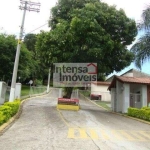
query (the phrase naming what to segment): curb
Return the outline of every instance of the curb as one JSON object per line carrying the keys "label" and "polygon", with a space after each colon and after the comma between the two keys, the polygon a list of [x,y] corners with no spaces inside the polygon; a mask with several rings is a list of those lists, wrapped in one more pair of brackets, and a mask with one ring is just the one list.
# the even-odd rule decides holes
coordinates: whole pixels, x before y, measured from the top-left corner
{"label": "curb", "polygon": [[18,112],[5,123],[4,124],[0,126],[0,136],[3,135],[6,130],[10,128],[15,121],[16,120],[19,118],[22,112],[23,105],[25,102],[30,100],[35,97],[40,97],[44,95],[46,95],[50,93],[51,93],[51,91],[48,93],[44,93],[37,95],[35,95],[31,97],[26,98],[22,100],[20,105],[19,108]]}
{"label": "curb", "polygon": [[86,97],[81,93],[79,94],[82,95],[84,98],[92,103],[97,106],[113,114],[119,115],[124,117],[132,119],[146,124],[150,125],[150,122],[136,118],[129,116],[119,113],[107,110],[107,109],[101,106],[100,106]]}

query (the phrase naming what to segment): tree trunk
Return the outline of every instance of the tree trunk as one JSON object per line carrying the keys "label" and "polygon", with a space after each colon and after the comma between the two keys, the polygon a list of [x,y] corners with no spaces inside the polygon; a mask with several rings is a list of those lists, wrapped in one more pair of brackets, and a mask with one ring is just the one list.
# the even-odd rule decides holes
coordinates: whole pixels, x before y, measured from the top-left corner
{"label": "tree trunk", "polygon": [[72,90],[73,92],[73,87],[65,87],[64,90],[64,94],[63,98],[67,98],[70,99],[71,98]]}

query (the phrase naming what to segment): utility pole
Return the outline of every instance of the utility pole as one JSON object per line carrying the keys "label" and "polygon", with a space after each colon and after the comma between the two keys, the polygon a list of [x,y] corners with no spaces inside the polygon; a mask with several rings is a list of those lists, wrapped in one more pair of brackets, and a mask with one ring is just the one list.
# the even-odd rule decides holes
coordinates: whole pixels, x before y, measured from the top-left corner
{"label": "utility pole", "polygon": [[19,37],[18,41],[16,54],[14,66],[12,79],[11,86],[9,101],[12,102],[14,101],[15,95],[15,88],[17,76],[18,68],[19,60],[21,45],[21,43],[23,35],[24,26],[26,11],[29,10],[27,11],[32,11],[39,12],[40,11],[39,7],[40,9],[40,3],[37,3],[29,1],[20,0],[21,6],[19,8],[22,10],[24,10],[23,15],[22,21],[20,29]]}

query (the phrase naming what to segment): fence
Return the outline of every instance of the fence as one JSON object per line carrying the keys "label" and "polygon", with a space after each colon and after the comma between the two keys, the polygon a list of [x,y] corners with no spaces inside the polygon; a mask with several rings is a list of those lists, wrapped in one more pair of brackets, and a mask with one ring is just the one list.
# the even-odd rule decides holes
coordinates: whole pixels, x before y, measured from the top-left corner
{"label": "fence", "polygon": [[33,95],[37,95],[42,93],[46,93],[47,89],[47,87],[45,86],[30,86],[29,96],[31,97]]}

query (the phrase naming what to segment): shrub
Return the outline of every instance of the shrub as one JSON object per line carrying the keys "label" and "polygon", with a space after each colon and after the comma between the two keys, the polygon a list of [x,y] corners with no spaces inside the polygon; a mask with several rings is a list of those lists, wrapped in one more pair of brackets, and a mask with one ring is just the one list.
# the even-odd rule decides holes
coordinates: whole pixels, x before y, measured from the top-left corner
{"label": "shrub", "polygon": [[150,110],[150,107],[142,107],[142,109],[146,110]]}
{"label": "shrub", "polygon": [[5,119],[5,121],[9,120],[10,116],[11,118],[12,111],[11,107],[2,105],[0,108],[0,112],[4,115]]}
{"label": "shrub", "polygon": [[13,116],[16,114],[19,108],[20,104],[20,100],[16,100],[13,102],[7,102],[3,104],[5,105],[0,106],[0,125],[1,125],[7,121]]}
{"label": "shrub", "polygon": [[132,107],[128,108],[128,115],[134,117],[142,119],[149,121],[150,121],[150,109],[148,107],[144,107],[140,109],[134,108],[130,108]]}
{"label": "shrub", "polygon": [[15,115],[17,112],[19,108],[20,102],[21,101],[17,100],[13,102],[8,102],[4,103],[4,106],[7,106],[11,107],[12,111],[11,116]]}
{"label": "shrub", "polygon": [[0,113],[0,125],[2,125],[5,121],[5,117],[1,111]]}

